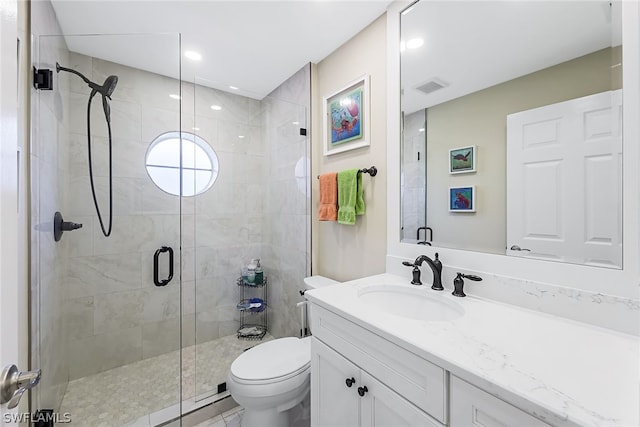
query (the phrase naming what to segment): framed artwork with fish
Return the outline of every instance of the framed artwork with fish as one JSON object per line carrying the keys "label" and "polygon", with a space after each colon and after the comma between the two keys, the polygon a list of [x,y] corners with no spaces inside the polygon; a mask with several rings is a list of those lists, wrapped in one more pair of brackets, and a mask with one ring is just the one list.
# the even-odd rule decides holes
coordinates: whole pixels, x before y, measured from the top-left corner
{"label": "framed artwork with fish", "polygon": [[467,186],[463,187],[449,187],[449,212],[476,212],[475,186]]}
{"label": "framed artwork with fish", "polygon": [[323,98],[324,136],[324,156],[331,155],[370,145],[369,140],[369,75],[363,75],[339,90]]}
{"label": "framed artwork with fish", "polygon": [[450,174],[455,174],[476,172],[476,167],[477,147],[473,144],[472,146],[450,149],[449,152],[449,168]]}

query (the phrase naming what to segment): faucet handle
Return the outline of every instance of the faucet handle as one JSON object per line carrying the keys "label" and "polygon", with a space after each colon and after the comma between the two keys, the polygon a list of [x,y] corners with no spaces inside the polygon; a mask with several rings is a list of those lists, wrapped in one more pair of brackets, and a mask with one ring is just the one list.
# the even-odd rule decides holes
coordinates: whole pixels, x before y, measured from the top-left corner
{"label": "faucet handle", "polygon": [[469,275],[458,272],[456,277],[454,280],[454,290],[451,294],[458,297],[465,297],[466,295],[463,290],[464,282],[463,277],[473,281],[481,281],[482,279],[481,277],[474,275]]}
{"label": "faucet handle", "polygon": [[411,284],[416,285],[422,285],[422,283],[420,279],[420,270],[416,264],[407,261],[403,261],[402,264],[409,267],[413,267],[412,274],[412,279]]}

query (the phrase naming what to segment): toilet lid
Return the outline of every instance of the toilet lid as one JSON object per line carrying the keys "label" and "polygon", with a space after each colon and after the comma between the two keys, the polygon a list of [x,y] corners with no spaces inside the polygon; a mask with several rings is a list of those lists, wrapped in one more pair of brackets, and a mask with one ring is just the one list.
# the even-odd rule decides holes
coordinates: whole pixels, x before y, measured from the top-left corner
{"label": "toilet lid", "polygon": [[231,366],[231,374],[239,379],[249,381],[258,381],[284,379],[306,369],[310,364],[310,343],[308,338],[302,339],[291,337],[269,341],[252,348],[235,359]]}

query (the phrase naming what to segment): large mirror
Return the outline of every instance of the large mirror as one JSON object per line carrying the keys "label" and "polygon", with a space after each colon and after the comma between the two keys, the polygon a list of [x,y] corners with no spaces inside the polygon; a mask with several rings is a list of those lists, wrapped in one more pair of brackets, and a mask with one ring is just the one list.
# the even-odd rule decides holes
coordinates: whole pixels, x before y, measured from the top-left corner
{"label": "large mirror", "polygon": [[622,268],[622,106],[621,3],[606,1],[421,1],[407,8],[401,15],[401,98],[402,120],[401,180],[401,242],[615,268]]}

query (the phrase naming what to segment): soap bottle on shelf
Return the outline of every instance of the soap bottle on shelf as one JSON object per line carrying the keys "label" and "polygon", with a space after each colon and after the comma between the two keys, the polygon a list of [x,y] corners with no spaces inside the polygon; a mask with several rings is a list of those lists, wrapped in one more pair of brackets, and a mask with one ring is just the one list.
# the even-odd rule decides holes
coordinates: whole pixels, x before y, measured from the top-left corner
{"label": "soap bottle on shelf", "polygon": [[247,268],[247,283],[251,284],[255,284],[256,282],[256,270],[257,264],[253,258]]}
{"label": "soap bottle on shelf", "polygon": [[255,278],[255,283],[258,284],[262,284],[264,279],[264,276],[263,271],[260,264],[260,259],[256,259]]}

